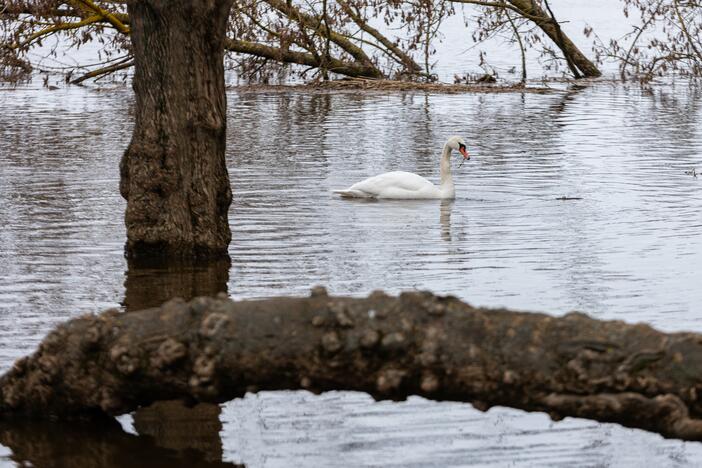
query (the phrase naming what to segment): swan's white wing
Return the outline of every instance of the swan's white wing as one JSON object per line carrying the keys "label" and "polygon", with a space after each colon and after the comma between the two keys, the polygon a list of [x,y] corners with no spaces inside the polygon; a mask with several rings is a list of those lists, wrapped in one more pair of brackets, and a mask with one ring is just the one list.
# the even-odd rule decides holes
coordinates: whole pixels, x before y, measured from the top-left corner
{"label": "swan's white wing", "polygon": [[393,194],[403,194],[410,195],[413,193],[421,193],[428,190],[435,190],[436,188],[430,181],[416,174],[402,171],[395,171],[382,174],[366,179],[349,187],[348,191],[362,192],[367,194],[372,197],[387,197]]}

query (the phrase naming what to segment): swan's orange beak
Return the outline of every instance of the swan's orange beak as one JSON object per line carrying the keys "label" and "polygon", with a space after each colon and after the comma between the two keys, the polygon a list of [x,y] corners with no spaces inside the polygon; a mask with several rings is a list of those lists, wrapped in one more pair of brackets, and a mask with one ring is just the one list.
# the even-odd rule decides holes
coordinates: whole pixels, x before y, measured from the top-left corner
{"label": "swan's orange beak", "polygon": [[459,149],[459,151],[463,156],[465,161],[470,159],[470,156],[467,151],[465,147],[461,146]]}

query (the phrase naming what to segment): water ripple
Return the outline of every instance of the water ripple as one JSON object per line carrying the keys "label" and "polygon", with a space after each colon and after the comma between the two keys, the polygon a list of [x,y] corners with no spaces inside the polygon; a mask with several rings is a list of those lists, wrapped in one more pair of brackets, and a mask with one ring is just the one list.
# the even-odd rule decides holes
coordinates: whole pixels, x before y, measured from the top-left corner
{"label": "water ripple", "polygon": [[[702,180],[685,173],[693,168],[702,169],[702,98],[695,88],[659,88],[648,94],[632,88],[602,84],[543,95],[477,95],[261,93],[229,93],[228,163],[235,195],[230,214],[233,235],[228,290],[235,297],[267,297],[284,294],[306,294],[312,285],[323,283],[335,294],[363,295],[380,286],[392,292],[415,288],[455,295],[474,304],[563,313],[577,308],[601,318],[648,322],[666,330],[702,330],[699,266],[702,262]],[[0,95],[0,263],[0,367],[6,370],[14,359],[31,351],[54,324],[78,314],[123,303],[142,304],[168,290],[166,278],[129,271],[122,256],[124,203],[118,192],[118,161],[130,135],[131,98],[127,89],[107,93],[73,88],[52,93],[20,88]],[[466,405],[411,399],[405,403],[372,403],[368,396],[340,392],[315,397],[304,392],[277,392],[248,397],[226,404],[222,418],[225,457],[252,466],[661,466],[691,466],[702,453],[702,445],[663,440],[651,434],[577,420],[553,423],[545,416],[498,408],[483,414]],[[354,202],[332,197],[330,191],[384,170],[407,170],[438,179],[437,156],[446,137],[464,134],[474,157],[460,169],[455,167],[456,201]],[[196,291],[193,285],[181,285],[173,291]]]}

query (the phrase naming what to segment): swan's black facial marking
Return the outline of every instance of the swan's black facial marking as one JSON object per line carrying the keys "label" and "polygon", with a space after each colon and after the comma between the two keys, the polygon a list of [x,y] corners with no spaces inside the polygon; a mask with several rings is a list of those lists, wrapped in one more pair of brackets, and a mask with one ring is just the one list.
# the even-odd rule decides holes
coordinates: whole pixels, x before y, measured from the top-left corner
{"label": "swan's black facial marking", "polygon": [[465,144],[461,142],[459,142],[459,151],[463,157],[464,159],[462,160],[468,160],[470,159],[470,155],[468,154],[467,149]]}

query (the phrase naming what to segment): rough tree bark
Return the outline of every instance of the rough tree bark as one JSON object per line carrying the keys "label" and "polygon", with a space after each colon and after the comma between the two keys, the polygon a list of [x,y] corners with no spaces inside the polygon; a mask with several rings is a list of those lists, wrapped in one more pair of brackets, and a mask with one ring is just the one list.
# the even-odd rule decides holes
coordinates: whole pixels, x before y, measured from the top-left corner
{"label": "rough tree bark", "polygon": [[702,404],[698,395],[702,388],[702,335],[690,333],[665,334],[645,325],[631,325],[615,321],[597,321],[577,312],[558,318],[543,315],[474,308],[454,298],[437,297],[427,293],[405,293],[396,298],[377,292],[364,299],[330,297],[319,287],[310,297],[233,302],[223,297],[169,301],[161,307],[124,315],[115,311],[73,319],[49,334],[34,355],[17,361],[12,369],[0,379],[0,412],[3,416],[70,417],[124,413],[159,400],[173,399],[218,402],[241,396],[248,391],[291,389],[364,391],[379,399],[402,399],[414,394],[437,400],[467,401],[483,411],[495,404],[548,413],[555,419],[576,416],[651,430],[668,437],[702,441]]}
{"label": "rough tree bark", "polygon": [[232,0],[137,0],[128,2],[128,8],[135,67],[133,86],[135,93],[135,125],[131,142],[121,161],[121,193],[126,200],[127,256],[209,257],[225,255],[231,236],[227,214],[231,199],[231,190],[225,160],[226,107],[223,62],[225,32]]}

